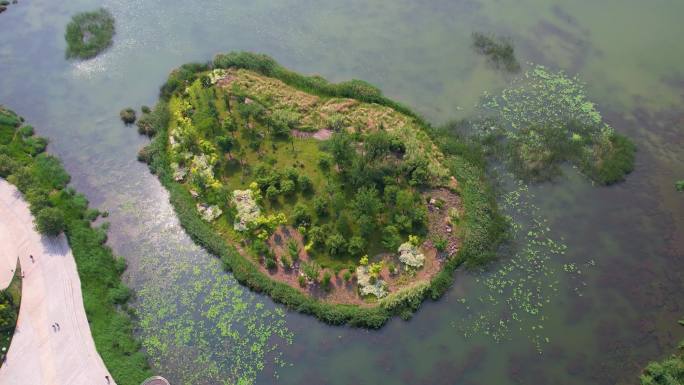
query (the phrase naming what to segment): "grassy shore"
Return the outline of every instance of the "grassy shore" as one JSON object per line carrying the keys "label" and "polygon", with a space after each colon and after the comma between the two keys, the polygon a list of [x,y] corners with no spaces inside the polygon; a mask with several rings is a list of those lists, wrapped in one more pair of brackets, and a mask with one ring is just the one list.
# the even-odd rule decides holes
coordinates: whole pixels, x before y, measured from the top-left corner
{"label": "grassy shore", "polygon": [[113,377],[120,385],[138,385],[151,374],[145,355],[140,351],[141,345],[133,336],[131,319],[126,310],[126,304],[131,292],[121,281],[121,274],[125,269],[125,260],[114,257],[111,249],[106,244],[106,226],[93,227],[90,223],[100,215],[99,211],[89,208],[87,198],[66,185],[70,178],[57,158],[44,152],[47,144],[45,139],[34,135],[32,126],[23,125],[23,120],[11,111],[0,107],[0,176],[17,186],[29,203],[32,214],[37,217],[44,210],[58,210],[64,220],[65,232],[76,261],[86,313],[96,347]]}

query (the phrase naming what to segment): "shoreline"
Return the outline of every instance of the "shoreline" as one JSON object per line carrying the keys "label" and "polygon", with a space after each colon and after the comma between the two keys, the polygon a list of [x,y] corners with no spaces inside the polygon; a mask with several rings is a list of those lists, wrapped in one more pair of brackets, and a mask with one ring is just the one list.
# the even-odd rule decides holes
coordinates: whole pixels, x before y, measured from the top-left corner
{"label": "shoreline", "polygon": [[[59,384],[69,385],[116,384],[96,349],[84,308],[81,285],[73,255],[64,234],[54,237],[43,237],[33,229],[33,218],[20,192],[4,179],[0,179],[0,219],[3,227],[10,230],[9,244],[3,242],[3,254],[12,253],[19,256],[19,262],[25,275],[22,287],[22,300],[14,336],[5,362],[0,369],[0,381],[7,385]],[[6,265],[12,257],[0,259],[1,280],[13,267]],[[51,327],[58,322],[60,328]],[[32,263],[30,255],[34,257]]]}

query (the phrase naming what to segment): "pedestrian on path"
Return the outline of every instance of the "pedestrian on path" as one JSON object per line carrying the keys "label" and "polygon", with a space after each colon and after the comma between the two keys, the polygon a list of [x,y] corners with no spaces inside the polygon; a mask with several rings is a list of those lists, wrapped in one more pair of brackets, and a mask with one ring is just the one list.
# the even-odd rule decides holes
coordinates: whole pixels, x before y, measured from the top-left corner
{"label": "pedestrian on path", "polygon": [[58,331],[56,329],[56,327],[53,323],[51,326],[52,326],[53,332],[54,332]]}
{"label": "pedestrian on path", "polygon": [[32,263],[35,263],[34,258],[31,254],[30,256],[29,256]]}
{"label": "pedestrian on path", "polygon": [[57,331],[61,330],[60,329],[60,325],[56,322],[55,324],[57,328]]}
{"label": "pedestrian on path", "polygon": [[110,380],[108,375],[105,376],[105,377],[107,384],[110,384]]}

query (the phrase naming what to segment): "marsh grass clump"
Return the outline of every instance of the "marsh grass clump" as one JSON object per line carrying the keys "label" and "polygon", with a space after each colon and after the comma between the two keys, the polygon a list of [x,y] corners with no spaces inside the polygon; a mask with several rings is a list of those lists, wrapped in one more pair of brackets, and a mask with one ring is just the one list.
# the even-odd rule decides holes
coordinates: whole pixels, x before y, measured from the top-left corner
{"label": "marsh grass clump", "polygon": [[[680,384],[684,383],[684,340],[679,345],[677,352],[659,362],[651,362],[644,368],[640,378],[640,385],[661,385]],[[678,321],[680,325],[684,325],[684,321]]]}
{"label": "marsh grass clump", "polygon": [[66,58],[91,59],[109,47],[112,43],[115,30],[115,24],[114,19],[110,12],[103,7],[96,11],[80,13],[72,17],[71,21],[67,26],[65,37],[67,44]]}
{"label": "marsh grass clump", "polygon": [[486,35],[475,31],[472,35],[473,47],[479,54],[485,55],[492,64],[498,69],[503,69],[509,72],[518,72],[520,69],[520,65],[515,56],[515,51],[512,42],[509,38],[499,37],[492,35]]}
{"label": "marsh grass clump", "polygon": [[120,112],[120,117],[124,124],[128,125],[133,124],[136,120],[136,111],[133,109],[129,107],[129,108],[122,109]]}
{"label": "marsh grass clump", "polygon": [[621,181],[633,168],[636,148],[629,139],[617,133],[604,120],[594,104],[586,98],[583,84],[576,78],[567,77],[563,72],[552,72],[542,66],[537,66],[518,79],[498,96],[485,96],[482,105],[486,118],[474,124],[474,129],[483,143],[492,148],[491,153],[504,156],[517,176],[528,181],[540,181],[549,180],[560,173],[560,164],[567,162],[573,164],[594,181],[607,185]]}

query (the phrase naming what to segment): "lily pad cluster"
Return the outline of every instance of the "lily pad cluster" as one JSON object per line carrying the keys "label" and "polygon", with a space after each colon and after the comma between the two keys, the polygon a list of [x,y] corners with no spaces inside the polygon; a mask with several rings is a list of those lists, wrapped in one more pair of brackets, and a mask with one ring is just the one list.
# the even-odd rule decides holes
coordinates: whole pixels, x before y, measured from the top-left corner
{"label": "lily pad cluster", "polygon": [[[567,247],[562,241],[554,239],[547,220],[542,217],[537,206],[532,203],[534,196],[525,184],[519,181],[517,187],[503,196],[501,206],[508,215],[512,229],[512,254],[501,263],[494,272],[485,272],[476,281],[484,290],[484,294],[472,302],[464,298],[458,301],[466,306],[468,312],[464,320],[451,324],[462,330],[465,336],[483,333],[498,341],[509,338],[511,331],[517,329],[526,334],[538,350],[542,350],[543,344],[550,342],[548,336],[543,332],[549,317],[544,310],[559,296],[562,281],[573,282],[576,286],[573,291],[581,297],[582,279],[582,270],[578,264],[566,260]],[[594,261],[589,261],[583,265],[591,266]]]}
{"label": "lily pad cluster", "polygon": [[569,77],[563,72],[554,72],[543,66],[536,66],[515,81],[498,96],[485,95],[481,106],[490,118],[479,124],[480,134],[503,147],[498,153],[505,154],[516,174],[527,180],[544,180],[552,178],[560,172],[559,166],[566,161],[572,163],[592,179],[603,184],[609,184],[622,180],[633,168],[635,146],[625,137],[620,135],[605,121],[593,102],[587,99],[583,83],[576,77]]}

